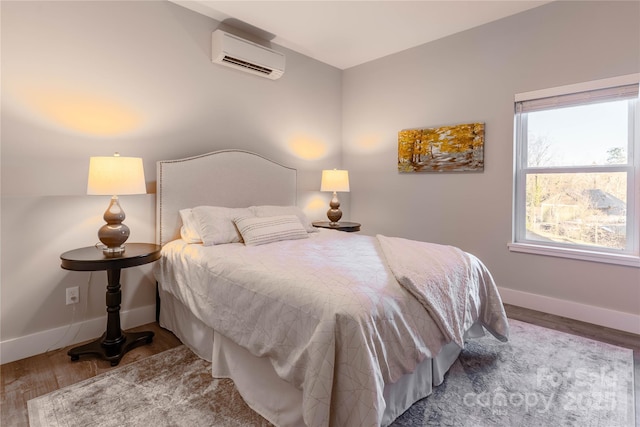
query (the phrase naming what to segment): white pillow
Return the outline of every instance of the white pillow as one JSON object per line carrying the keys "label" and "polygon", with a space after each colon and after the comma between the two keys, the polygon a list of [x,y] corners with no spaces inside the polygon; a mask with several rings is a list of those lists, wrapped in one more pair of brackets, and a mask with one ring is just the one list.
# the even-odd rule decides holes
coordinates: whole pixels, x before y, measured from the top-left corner
{"label": "white pillow", "polygon": [[280,215],[282,216],[260,217],[247,216],[234,218],[234,221],[244,241],[245,245],[254,246],[286,240],[291,240],[308,238],[308,234],[296,215]]}
{"label": "white pillow", "polygon": [[198,223],[194,217],[191,208],[187,209],[183,209],[179,211],[180,216],[182,220],[182,226],[180,230],[180,234],[182,239],[188,243],[202,243],[202,239],[199,233],[199,227]]}
{"label": "white pillow", "polygon": [[198,224],[199,232],[205,247],[220,244],[242,242],[242,238],[235,226],[233,219],[240,216],[252,216],[251,211],[247,208],[232,208],[209,206],[200,206],[192,209],[192,213]]}
{"label": "white pillow", "polygon": [[260,206],[251,206],[250,209],[256,217],[265,217],[285,215],[296,215],[307,232],[319,232],[318,228],[314,227],[304,212],[298,206],[285,206],[265,205]]}

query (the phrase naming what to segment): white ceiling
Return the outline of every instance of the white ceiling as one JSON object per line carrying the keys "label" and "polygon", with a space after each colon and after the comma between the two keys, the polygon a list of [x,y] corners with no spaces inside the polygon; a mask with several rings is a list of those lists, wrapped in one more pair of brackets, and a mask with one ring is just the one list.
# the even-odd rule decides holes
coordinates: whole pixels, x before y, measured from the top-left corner
{"label": "white ceiling", "polygon": [[371,1],[245,1],[171,0],[175,3],[230,25],[252,33],[270,41],[341,69],[348,68],[397,52],[545,4],[550,1],[536,0],[510,0],[488,1],[483,0]]}

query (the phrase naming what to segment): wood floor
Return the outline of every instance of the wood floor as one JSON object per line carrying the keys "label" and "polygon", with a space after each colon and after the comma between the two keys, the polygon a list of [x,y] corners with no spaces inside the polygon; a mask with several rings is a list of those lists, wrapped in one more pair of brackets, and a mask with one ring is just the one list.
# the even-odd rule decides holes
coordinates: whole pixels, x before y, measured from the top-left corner
{"label": "wood floor", "polygon": [[[28,426],[27,401],[36,397],[92,377],[118,367],[111,367],[109,362],[86,356],[72,363],[66,353],[71,346],[6,364],[0,366],[1,389],[0,412],[0,425],[4,427],[13,427]],[[510,318],[628,348],[634,350],[635,378],[640,379],[640,336],[517,307],[506,305],[507,314]],[[122,366],[180,345],[180,341],[170,332],[161,328],[158,324],[154,323],[131,329],[131,331],[151,330],[156,333],[152,344],[139,347],[126,354],[118,366]],[[636,380],[635,384],[636,408],[636,423],[640,427],[640,408],[638,404],[640,397],[640,381]]]}

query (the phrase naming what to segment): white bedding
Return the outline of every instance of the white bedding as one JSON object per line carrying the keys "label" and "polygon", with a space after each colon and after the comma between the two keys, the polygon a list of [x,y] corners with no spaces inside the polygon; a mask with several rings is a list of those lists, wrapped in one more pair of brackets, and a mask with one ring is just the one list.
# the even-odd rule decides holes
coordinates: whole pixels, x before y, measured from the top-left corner
{"label": "white bedding", "polygon": [[[465,331],[477,320],[487,327],[498,339],[506,341],[508,334],[508,324],[494,317],[495,310],[502,311],[502,302],[489,272],[478,258],[461,250],[457,247],[377,235],[378,240],[390,268],[398,282],[417,298],[430,314],[444,335],[462,348],[464,344]],[[429,268],[417,268],[428,260]],[[480,298],[474,304],[470,304],[470,298]]]}
{"label": "white bedding", "polygon": [[[383,388],[414,369],[425,357],[434,357],[448,340],[419,301],[398,283],[387,264],[377,238],[324,230],[310,235],[308,239],[278,242],[262,246],[247,247],[240,243],[206,247],[177,240],[164,246],[163,256],[154,269],[160,286],[190,308],[201,321],[257,356],[269,358],[278,376],[303,391],[303,416],[307,426],[379,426],[384,409]],[[471,286],[467,303],[470,322],[474,322],[482,311],[481,303],[491,294],[490,301],[499,301],[495,284],[483,271],[477,273],[482,283]],[[498,337],[506,336],[506,317],[501,305],[490,304],[493,311],[484,325]]]}

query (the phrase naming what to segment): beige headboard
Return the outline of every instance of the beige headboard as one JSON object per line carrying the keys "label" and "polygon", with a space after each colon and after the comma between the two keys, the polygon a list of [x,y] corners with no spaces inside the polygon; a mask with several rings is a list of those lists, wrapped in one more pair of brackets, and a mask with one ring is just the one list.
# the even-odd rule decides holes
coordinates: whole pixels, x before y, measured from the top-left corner
{"label": "beige headboard", "polygon": [[254,205],[296,205],[297,179],[297,170],[279,164],[254,153],[238,150],[224,150],[182,159],[161,161],[157,162],[156,241],[161,245],[180,237],[181,221],[178,210],[204,205],[230,207],[246,207]]}

